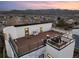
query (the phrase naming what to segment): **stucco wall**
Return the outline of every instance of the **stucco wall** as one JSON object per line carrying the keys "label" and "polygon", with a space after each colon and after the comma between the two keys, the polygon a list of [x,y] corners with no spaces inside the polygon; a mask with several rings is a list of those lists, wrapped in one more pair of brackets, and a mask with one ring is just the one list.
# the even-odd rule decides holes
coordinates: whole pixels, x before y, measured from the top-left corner
{"label": "stucco wall", "polygon": [[45,53],[45,47],[42,48],[30,53],[20,57],[21,58],[39,58],[40,55]]}
{"label": "stucco wall", "polygon": [[6,39],[5,44],[7,55],[8,57],[13,58],[14,56],[13,50],[12,50],[11,46],[7,40]]}
{"label": "stucco wall", "polygon": [[57,57],[62,58],[72,58],[73,56],[75,44],[75,41],[63,49],[59,51],[59,56]]}
{"label": "stucco wall", "polygon": [[75,41],[69,45],[61,50],[59,51],[52,47],[48,45],[46,45],[46,55],[47,53],[50,54],[52,57],[57,58],[72,58],[73,56],[74,49],[75,43]]}
{"label": "stucco wall", "polygon": [[48,58],[47,54],[48,54],[52,57],[57,58],[58,56],[59,51],[52,47],[47,44],[46,45],[46,57]]}
{"label": "stucco wall", "polygon": [[47,31],[51,30],[52,26],[52,23],[45,23],[47,24],[42,24],[34,25],[26,26],[16,27],[17,31],[16,29],[18,37],[24,37],[25,35],[25,28],[29,28],[29,34],[31,35],[33,32],[34,31],[40,32],[40,27],[43,27],[43,31]]}
{"label": "stucco wall", "polygon": [[6,37],[8,41],[9,37],[9,33],[12,39],[16,39],[17,37],[17,32],[15,27],[13,26],[8,26],[10,27],[6,27],[3,29],[3,33],[7,34],[7,37]]}

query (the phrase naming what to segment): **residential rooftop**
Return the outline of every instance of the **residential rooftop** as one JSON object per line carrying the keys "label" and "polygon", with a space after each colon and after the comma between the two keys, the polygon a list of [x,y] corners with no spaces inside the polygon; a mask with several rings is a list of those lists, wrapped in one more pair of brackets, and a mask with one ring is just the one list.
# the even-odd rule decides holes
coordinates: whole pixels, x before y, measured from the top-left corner
{"label": "residential rooftop", "polygon": [[[50,45],[51,46],[59,51],[64,48],[72,42],[74,41],[71,39],[69,41],[69,38],[64,37],[64,41],[63,39],[62,41],[61,38],[62,36],[63,38],[63,33],[58,32],[51,30],[50,31],[44,32],[42,32],[36,35],[27,35],[24,37],[18,38],[15,40],[11,40],[10,38],[9,43],[10,41],[13,46],[14,51],[15,49],[15,56],[16,54],[18,58],[19,57],[29,53],[36,50],[41,48],[45,46],[46,46],[46,44]],[[61,41],[59,43],[59,41],[60,39]],[[59,37],[59,38],[58,39],[58,37]],[[46,41],[48,42],[45,42]]]}

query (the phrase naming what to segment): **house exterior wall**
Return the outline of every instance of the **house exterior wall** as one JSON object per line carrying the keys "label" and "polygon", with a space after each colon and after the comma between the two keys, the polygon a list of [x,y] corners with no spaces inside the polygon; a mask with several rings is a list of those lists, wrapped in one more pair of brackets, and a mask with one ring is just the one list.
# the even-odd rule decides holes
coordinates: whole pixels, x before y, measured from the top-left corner
{"label": "house exterior wall", "polygon": [[42,54],[45,54],[45,47],[44,47],[42,48],[41,48],[35,51],[25,55],[20,57],[21,58],[40,58],[38,57]]}
{"label": "house exterior wall", "polygon": [[33,34],[33,30],[34,31],[40,32],[40,27],[43,27],[43,31],[47,31],[51,30],[52,26],[52,23],[48,23],[46,24],[42,24],[34,25],[26,26],[16,27],[12,26],[4,28],[4,30],[3,31],[10,34],[13,40],[14,39],[21,37],[24,37],[25,35],[25,28],[29,28],[29,34],[32,35]]}
{"label": "house exterior wall", "polygon": [[47,54],[49,54],[51,57],[56,58],[58,57],[59,51],[52,47],[47,44],[46,45],[46,58],[48,58]]}
{"label": "house exterior wall", "polygon": [[9,37],[9,33],[12,39],[16,39],[17,38],[17,34],[16,29],[14,26],[9,26],[11,27],[6,27],[3,29],[3,33],[6,33],[7,34],[7,38],[6,38],[8,41]]}
{"label": "house exterior wall", "polygon": [[[73,56],[74,51],[75,41],[74,42],[67,46],[61,50],[60,51],[48,45],[46,45],[46,54],[48,54],[52,57],[57,58],[72,58]],[[47,55],[46,57],[48,57]]]}
{"label": "house exterior wall", "polygon": [[59,51],[59,56],[57,57],[62,58],[73,58],[74,50],[75,44],[75,40],[74,42],[67,46],[63,49]]}
{"label": "house exterior wall", "polygon": [[17,35],[16,32],[16,28],[12,26],[8,27],[7,27],[3,29],[3,31],[5,38],[5,45],[8,58],[9,57],[14,57],[14,53],[11,46],[9,42],[9,34],[10,34],[12,39],[16,39]]}
{"label": "house exterior wall", "polygon": [[29,34],[32,35],[33,34],[33,30],[34,31],[40,32],[40,27],[43,27],[43,31],[47,31],[51,30],[52,26],[52,23],[45,23],[47,24],[42,24],[34,25],[26,26],[16,27],[17,31],[16,29],[18,37],[24,37],[25,35],[25,28],[29,28]]}
{"label": "house exterior wall", "polygon": [[7,55],[8,57],[13,58],[14,58],[14,53],[12,49],[10,43],[9,45],[9,41],[5,40],[5,44]]}

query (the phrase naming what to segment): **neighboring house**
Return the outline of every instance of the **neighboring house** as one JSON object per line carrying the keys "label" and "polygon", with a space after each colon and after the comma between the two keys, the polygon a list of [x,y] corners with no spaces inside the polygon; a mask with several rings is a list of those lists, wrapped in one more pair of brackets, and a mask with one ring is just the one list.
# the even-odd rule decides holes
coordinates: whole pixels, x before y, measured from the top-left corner
{"label": "neighboring house", "polygon": [[19,18],[17,16],[13,16],[10,18],[8,18],[6,26],[7,24],[8,26],[11,25],[9,26],[14,25],[18,25],[19,23]]}
{"label": "neighboring house", "polygon": [[[54,20],[55,17],[51,15],[25,15],[19,14],[21,15],[16,14],[12,14],[10,15],[6,15],[4,18],[3,16],[4,20],[0,21],[1,23],[3,21],[4,24],[8,26],[11,25],[9,26],[13,25],[14,26],[15,25],[28,24],[41,23],[50,22],[55,23],[55,18]],[[2,19],[2,18],[1,17],[1,19]]]}
{"label": "neighboring house", "polygon": [[56,29],[52,27],[52,23],[42,23],[44,24],[29,25],[27,26],[25,25],[21,26],[23,25],[19,26],[9,26],[4,28],[3,30],[5,41],[6,50],[8,58],[9,57],[16,58],[16,57],[21,58],[72,58],[73,56],[75,44],[75,40],[72,38],[72,34],[71,32],[67,32],[57,29]]}
{"label": "neighboring house", "polygon": [[73,24],[75,21],[72,19],[70,19],[66,21],[66,23],[71,24]]}
{"label": "neighboring house", "polygon": [[24,24],[28,24],[29,20],[28,21],[28,17],[24,16],[26,17],[20,16],[12,16],[12,17],[7,19],[7,21],[6,25],[10,26],[9,25],[11,26],[12,25],[17,25]]}

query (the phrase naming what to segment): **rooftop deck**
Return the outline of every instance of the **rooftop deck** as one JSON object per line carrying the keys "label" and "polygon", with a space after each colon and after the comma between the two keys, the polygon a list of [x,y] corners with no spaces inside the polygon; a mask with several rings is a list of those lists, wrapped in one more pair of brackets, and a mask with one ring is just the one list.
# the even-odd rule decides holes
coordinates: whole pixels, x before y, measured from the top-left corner
{"label": "rooftop deck", "polygon": [[[63,34],[64,33],[60,33],[52,30],[51,31],[43,32],[36,35],[27,35],[24,37],[18,38],[14,40],[13,39],[14,45],[15,48],[14,48],[16,51],[18,55],[18,56],[22,56],[23,55],[31,52],[36,50],[37,49],[38,49],[45,46],[46,42],[45,41],[46,39],[47,43],[48,44],[57,49],[61,49],[61,47],[65,47],[63,46],[68,45],[68,41],[66,41],[60,40],[60,43],[59,41],[60,37],[59,38],[57,37],[57,40],[52,38],[55,38],[53,37],[59,36],[62,36]],[[70,38],[67,38],[64,40],[68,39]]]}
{"label": "rooftop deck", "polygon": [[32,51],[36,49],[38,49],[45,46],[44,41],[45,40],[47,40],[47,35],[48,35],[52,36],[50,37],[58,35],[63,35],[61,33],[53,31],[46,31],[48,32],[44,32],[37,34],[39,35],[28,35],[24,37],[15,39],[14,41],[13,39],[15,49],[18,55],[19,56],[23,55]]}

